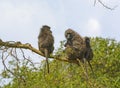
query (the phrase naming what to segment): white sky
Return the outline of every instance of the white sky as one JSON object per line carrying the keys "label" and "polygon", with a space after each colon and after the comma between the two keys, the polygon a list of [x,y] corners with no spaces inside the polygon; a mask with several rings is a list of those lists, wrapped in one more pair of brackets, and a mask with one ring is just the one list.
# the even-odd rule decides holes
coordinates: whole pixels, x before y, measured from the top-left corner
{"label": "white sky", "polygon": [[[64,31],[69,28],[71,28],[78,32],[80,35],[85,36],[95,37],[96,36],[107,37],[114,38],[119,41],[120,41],[119,35],[120,36],[119,30],[120,28],[119,24],[120,22],[120,6],[118,7],[113,11],[108,10],[98,3],[97,2],[95,7],[93,6],[94,0],[53,0],[4,0],[0,0],[0,38],[5,41],[9,40],[20,41],[23,43],[31,43],[34,47],[38,48],[37,41],[37,37],[39,33],[39,30],[42,25],[48,25],[50,26],[55,38],[55,48],[59,47],[59,41],[64,40]],[[120,4],[120,0],[101,0],[107,5],[113,7]]]}
{"label": "white sky", "polygon": [[[95,8],[93,5],[93,0],[84,0],[86,1],[80,0],[55,0],[57,1],[49,0],[0,0],[0,38],[4,40],[10,40],[21,41],[24,43],[28,42],[32,44],[33,46],[37,48],[37,37],[39,32],[39,28],[43,25],[49,25],[51,28],[55,37],[55,46],[59,47],[59,41],[64,39],[64,32],[67,28],[71,28],[73,29],[83,36],[98,36],[116,38],[114,39],[120,40],[119,37],[119,29],[120,17],[119,19],[120,13],[120,7],[117,8],[113,11],[106,9],[101,5],[97,3]],[[119,0],[102,0],[109,6],[112,2],[112,6],[118,5]]]}
{"label": "white sky", "polygon": [[[120,31],[119,33],[120,27],[120,6],[115,9],[116,10],[111,11],[107,9],[106,9],[101,5],[97,2],[95,7],[93,6],[94,0],[0,0],[0,38],[5,41],[11,40],[12,41],[20,41],[23,43],[31,43],[34,47],[38,48],[37,41],[37,37],[39,33],[39,30],[42,25],[48,25],[50,26],[55,38],[55,48],[59,47],[59,41],[64,40],[64,31],[69,28],[71,28],[78,32],[80,35],[85,36],[95,37],[96,36],[114,38],[119,41],[120,41]],[[120,4],[120,0],[101,0],[103,1],[109,6],[113,7]]]}

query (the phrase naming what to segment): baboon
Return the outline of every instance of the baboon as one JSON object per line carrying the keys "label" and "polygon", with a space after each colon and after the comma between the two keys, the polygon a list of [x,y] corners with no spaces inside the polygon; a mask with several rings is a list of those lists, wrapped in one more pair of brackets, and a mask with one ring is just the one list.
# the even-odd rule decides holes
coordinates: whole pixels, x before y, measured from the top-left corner
{"label": "baboon", "polygon": [[85,56],[84,56],[88,62],[89,61],[92,60],[93,56],[93,52],[90,44],[90,38],[88,37],[83,38],[85,39],[86,49]]}
{"label": "baboon", "polygon": [[84,40],[86,45],[86,49],[84,57],[86,60],[87,62],[88,60],[88,63],[93,73],[94,73],[93,70],[92,66],[90,62],[91,59],[92,61],[93,55],[93,51],[90,44],[90,38],[89,37],[85,37]]}
{"label": "baboon", "polygon": [[[93,52],[90,45],[90,39],[87,37],[84,38],[82,37],[76,32],[71,29],[69,29],[65,31],[65,36],[67,40],[67,42],[65,44],[66,49],[65,47],[65,52],[67,55],[68,59],[77,60],[78,61],[78,65],[81,65],[84,71],[84,68],[85,67],[86,72],[85,73],[88,80],[87,70],[86,61],[88,61],[90,67],[93,73],[92,65],[91,67],[90,60],[92,60],[93,56]],[[82,61],[84,64],[84,67],[80,64]]]}
{"label": "baboon", "polygon": [[82,59],[84,56],[85,51],[86,47],[84,40],[78,33],[71,29],[69,29],[65,31],[65,36],[67,40],[66,44],[65,45],[66,49],[65,47],[65,52],[68,56],[68,59],[77,59],[77,58],[81,60],[82,60]]}
{"label": "baboon", "polygon": [[49,74],[49,66],[48,58],[53,51],[54,49],[54,38],[52,34],[52,31],[51,31],[49,26],[45,25],[40,29],[40,32],[38,38],[38,44],[39,50],[43,53],[46,58],[47,68],[48,70],[47,70]]}
{"label": "baboon", "polygon": [[68,47],[72,48],[73,51],[76,50],[76,54],[80,54],[78,55],[74,55],[79,57],[76,58],[83,59],[84,58],[88,61],[92,60],[93,56],[93,52],[90,45],[90,38],[88,37],[82,38],[84,37],[82,37],[76,32],[71,29],[69,29],[65,31],[65,36],[67,40],[66,44],[65,42],[65,47],[68,48]]}

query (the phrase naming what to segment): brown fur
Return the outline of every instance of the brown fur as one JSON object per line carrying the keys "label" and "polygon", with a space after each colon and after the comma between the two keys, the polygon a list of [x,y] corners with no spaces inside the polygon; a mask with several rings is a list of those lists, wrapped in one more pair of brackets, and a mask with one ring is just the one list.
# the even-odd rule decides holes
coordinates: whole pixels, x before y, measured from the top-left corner
{"label": "brown fur", "polygon": [[68,59],[73,60],[77,60],[78,61],[78,65],[80,65],[80,61],[82,61],[84,64],[86,72],[85,73],[88,80],[87,68],[86,63],[86,61],[87,61],[93,73],[94,74],[92,66],[90,63],[90,59],[91,61],[93,57],[93,52],[90,45],[90,39],[87,37],[84,38],[82,37],[76,32],[71,29],[69,29],[65,31],[65,36],[67,40],[66,44],[65,45],[66,49],[65,47],[65,54],[66,54]]}
{"label": "brown fur", "polygon": [[52,31],[51,31],[49,26],[45,25],[40,29],[40,32],[38,38],[38,44],[39,50],[43,53],[46,58],[47,65],[48,69],[48,73],[49,73],[49,69],[48,58],[53,51],[54,49],[54,38],[52,34]]}
{"label": "brown fur", "polygon": [[[65,36],[67,40],[66,44],[65,45],[66,49],[65,47],[65,51],[67,51],[67,53],[65,54],[67,54],[69,59],[82,59],[84,58],[84,55],[86,47],[84,40],[78,33],[71,29],[69,29],[65,31]],[[73,50],[74,53],[70,52],[69,53],[68,55],[68,48],[72,48],[70,49]],[[71,35],[71,39],[68,40],[67,37],[69,33]],[[73,58],[73,57],[74,57],[75,58]]]}

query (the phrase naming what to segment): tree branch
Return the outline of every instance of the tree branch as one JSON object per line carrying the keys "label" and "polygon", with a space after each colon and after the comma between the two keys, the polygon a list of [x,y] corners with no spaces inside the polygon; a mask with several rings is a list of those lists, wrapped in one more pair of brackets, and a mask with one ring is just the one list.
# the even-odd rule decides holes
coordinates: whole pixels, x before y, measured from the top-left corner
{"label": "tree branch", "polygon": [[[18,42],[13,41],[9,41],[5,42],[0,39],[0,47],[4,47],[13,48],[21,48],[30,50],[35,53],[39,55],[44,56],[44,54],[42,52],[35,48],[30,44],[29,43],[23,44],[22,43],[18,41]],[[54,55],[51,55],[50,58],[57,60],[64,61],[65,62],[74,63],[78,64],[78,61],[76,60],[68,60],[67,58]]]}
{"label": "tree branch", "polygon": [[102,6],[110,10],[114,10],[117,6],[118,8],[118,5],[114,6],[113,8],[106,5],[100,0],[94,0],[94,6],[95,6],[97,1],[102,5],[104,5]]}
{"label": "tree branch", "polygon": [[94,7],[96,4],[96,0],[94,0]]}
{"label": "tree branch", "polygon": [[0,46],[2,46],[12,48],[19,48],[28,49],[35,53],[39,54],[39,55],[43,56],[42,52],[41,52],[37,49],[31,46],[32,45],[28,43],[24,44],[20,43],[22,42],[17,42],[11,41],[3,42],[1,39],[0,42]]}
{"label": "tree branch", "polygon": [[112,7],[114,8],[109,7],[106,5],[100,0],[97,1],[104,6],[106,8],[112,10],[113,10],[118,6]]}

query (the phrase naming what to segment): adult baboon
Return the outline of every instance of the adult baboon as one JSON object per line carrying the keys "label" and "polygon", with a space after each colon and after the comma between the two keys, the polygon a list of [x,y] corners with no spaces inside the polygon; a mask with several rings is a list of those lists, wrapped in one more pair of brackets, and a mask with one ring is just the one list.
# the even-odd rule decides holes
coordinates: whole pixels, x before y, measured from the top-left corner
{"label": "adult baboon", "polygon": [[[67,41],[65,45],[66,49],[65,47],[65,51],[67,51],[67,53],[66,54],[68,55],[68,59],[78,59],[82,60],[84,57],[84,55],[86,47],[84,40],[78,33],[71,29],[69,29],[65,31],[65,36],[67,40]],[[71,52],[72,51],[68,52],[70,50],[71,50],[73,51]]]}
{"label": "adult baboon", "polygon": [[49,26],[45,25],[40,29],[40,32],[38,38],[38,42],[39,50],[43,53],[46,58],[46,60],[48,72],[49,74],[49,67],[48,58],[53,51],[54,49],[54,38],[52,34],[52,31],[51,31]]}

